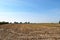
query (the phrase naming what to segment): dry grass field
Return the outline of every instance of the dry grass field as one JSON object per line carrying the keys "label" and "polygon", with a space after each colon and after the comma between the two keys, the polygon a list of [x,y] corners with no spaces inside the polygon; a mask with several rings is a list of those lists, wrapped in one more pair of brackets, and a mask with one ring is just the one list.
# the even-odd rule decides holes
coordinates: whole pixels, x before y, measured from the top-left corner
{"label": "dry grass field", "polygon": [[60,40],[60,24],[58,24],[50,23],[52,24],[48,23],[43,23],[39,24],[10,24],[0,25],[0,40]]}

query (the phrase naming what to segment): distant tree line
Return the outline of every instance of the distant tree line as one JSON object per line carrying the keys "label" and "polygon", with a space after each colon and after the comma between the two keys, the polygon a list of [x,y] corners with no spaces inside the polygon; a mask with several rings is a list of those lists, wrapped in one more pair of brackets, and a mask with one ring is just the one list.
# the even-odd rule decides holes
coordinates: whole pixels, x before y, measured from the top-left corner
{"label": "distant tree line", "polygon": [[23,22],[25,23],[19,22],[14,22],[14,24],[30,24],[30,22]]}
{"label": "distant tree line", "polygon": [[[29,22],[23,22],[25,23],[21,22],[17,22],[11,23],[13,22],[8,22],[2,21],[1,23],[0,21],[0,25],[5,24],[32,24]],[[60,20],[59,23],[60,25]]]}
{"label": "distant tree line", "polygon": [[8,22],[2,21],[4,22],[0,22],[0,24],[9,24],[9,22]]}
{"label": "distant tree line", "polygon": [[13,22],[15,23],[9,22],[11,23],[7,22],[3,21],[4,22],[0,22],[0,26],[2,24],[30,24],[30,22],[23,22],[25,23],[19,22]]}

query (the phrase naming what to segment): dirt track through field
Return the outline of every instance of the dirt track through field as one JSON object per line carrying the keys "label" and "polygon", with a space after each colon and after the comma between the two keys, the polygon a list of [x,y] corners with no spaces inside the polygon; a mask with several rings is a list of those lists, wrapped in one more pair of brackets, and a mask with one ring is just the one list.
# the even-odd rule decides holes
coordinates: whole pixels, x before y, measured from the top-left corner
{"label": "dirt track through field", "polygon": [[[6,25],[2,25],[4,26],[0,26],[0,40],[60,40],[60,27],[38,27],[38,26],[35,28],[34,28],[30,25],[29,27],[29,24],[26,28],[23,24],[23,26],[21,25],[8,25],[10,26]],[[31,26],[31,27],[30,28],[30,26]]]}

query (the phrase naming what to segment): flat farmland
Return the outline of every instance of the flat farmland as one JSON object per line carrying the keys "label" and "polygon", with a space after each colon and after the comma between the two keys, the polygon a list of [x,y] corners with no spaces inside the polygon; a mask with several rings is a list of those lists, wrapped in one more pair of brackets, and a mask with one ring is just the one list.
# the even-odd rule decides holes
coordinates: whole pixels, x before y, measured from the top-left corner
{"label": "flat farmland", "polygon": [[60,40],[60,24],[48,23],[42,23],[40,24],[10,24],[0,25],[0,40]]}

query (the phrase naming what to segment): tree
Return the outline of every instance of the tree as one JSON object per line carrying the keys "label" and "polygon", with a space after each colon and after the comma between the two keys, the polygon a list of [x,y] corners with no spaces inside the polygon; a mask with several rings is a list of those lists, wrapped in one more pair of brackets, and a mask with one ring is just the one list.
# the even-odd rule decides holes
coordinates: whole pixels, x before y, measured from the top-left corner
{"label": "tree", "polygon": [[8,22],[2,21],[4,22],[0,22],[0,24],[9,24],[9,22]]}
{"label": "tree", "polygon": [[30,22],[27,23],[30,24]]}
{"label": "tree", "polygon": [[60,25],[60,20],[59,23]]}
{"label": "tree", "polygon": [[14,24],[18,24],[18,22],[14,22]]}
{"label": "tree", "polygon": [[22,24],[22,22],[19,23]]}
{"label": "tree", "polygon": [[30,22],[26,22],[23,24],[30,24]]}
{"label": "tree", "polygon": [[26,24],[27,24],[27,22],[23,23]]}

